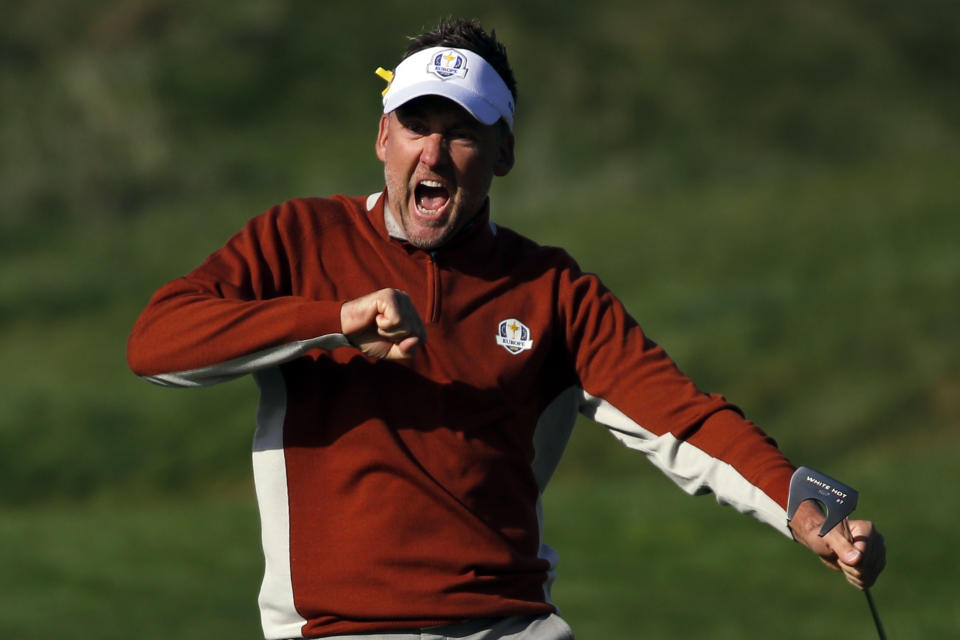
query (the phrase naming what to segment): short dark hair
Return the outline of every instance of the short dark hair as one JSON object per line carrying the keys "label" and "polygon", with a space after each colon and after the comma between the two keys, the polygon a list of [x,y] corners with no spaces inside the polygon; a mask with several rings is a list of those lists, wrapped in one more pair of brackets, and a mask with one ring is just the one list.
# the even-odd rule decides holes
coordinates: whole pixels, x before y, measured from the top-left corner
{"label": "short dark hair", "polygon": [[505,46],[497,40],[495,30],[491,30],[488,34],[476,19],[445,18],[435,28],[410,38],[411,42],[403,55],[403,59],[421,50],[437,47],[463,48],[480,55],[494,68],[503,80],[512,94],[515,104],[517,100],[517,90],[516,81],[509,64]]}

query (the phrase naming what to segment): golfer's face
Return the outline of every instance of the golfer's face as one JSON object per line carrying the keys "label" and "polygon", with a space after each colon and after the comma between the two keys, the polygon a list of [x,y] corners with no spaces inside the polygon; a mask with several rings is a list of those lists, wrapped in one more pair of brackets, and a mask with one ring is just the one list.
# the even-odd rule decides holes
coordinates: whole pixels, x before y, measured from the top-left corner
{"label": "golfer's face", "polygon": [[486,199],[494,175],[506,175],[513,163],[513,138],[497,125],[484,125],[459,106],[445,98],[426,96],[409,102],[381,118],[376,147],[378,157],[384,162],[386,183],[390,207],[411,243],[420,248],[429,249],[441,246],[481,209]]}

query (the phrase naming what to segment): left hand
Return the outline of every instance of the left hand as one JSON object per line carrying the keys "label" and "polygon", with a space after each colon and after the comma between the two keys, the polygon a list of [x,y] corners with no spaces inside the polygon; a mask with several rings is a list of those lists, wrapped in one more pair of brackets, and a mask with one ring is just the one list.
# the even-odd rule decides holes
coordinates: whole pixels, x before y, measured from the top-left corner
{"label": "left hand", "polygon": [[835,571],[842,571],[847,581],[856,588],[863,590],[872,586],[886,565],[886,551],[883,537],[871,521],[850,520],[849,524],[852,541],[848,540],[841,523],[835,527],[822,538],[818,535],[825,518],[816,505],[808,500],[801,503],[789,525],[796,540],[816,553],[824,564]]}

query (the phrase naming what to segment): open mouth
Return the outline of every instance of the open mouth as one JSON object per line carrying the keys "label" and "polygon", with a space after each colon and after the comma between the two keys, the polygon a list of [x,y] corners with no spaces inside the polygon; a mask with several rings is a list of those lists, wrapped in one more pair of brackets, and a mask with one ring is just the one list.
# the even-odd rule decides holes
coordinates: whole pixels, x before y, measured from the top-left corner
{"label": "open mouth", "polygon": [[449,201],[450,195],[448,190],[442,183],[432,180],[422,180],[417,185],[415,191],[415,200],[418,210],[424,214],[431,215],[439,213]]}

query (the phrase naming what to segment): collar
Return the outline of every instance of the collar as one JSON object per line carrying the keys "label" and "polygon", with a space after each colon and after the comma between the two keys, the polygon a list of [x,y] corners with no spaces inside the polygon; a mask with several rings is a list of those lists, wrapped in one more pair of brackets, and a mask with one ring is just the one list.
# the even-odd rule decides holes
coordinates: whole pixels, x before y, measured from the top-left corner
{"label": "collar", "polygon": [[388,203],[385,198],[384,203],[384,223],[389,236],[394,239],[406,241],[407,237],[403,228],[397,221]]}

